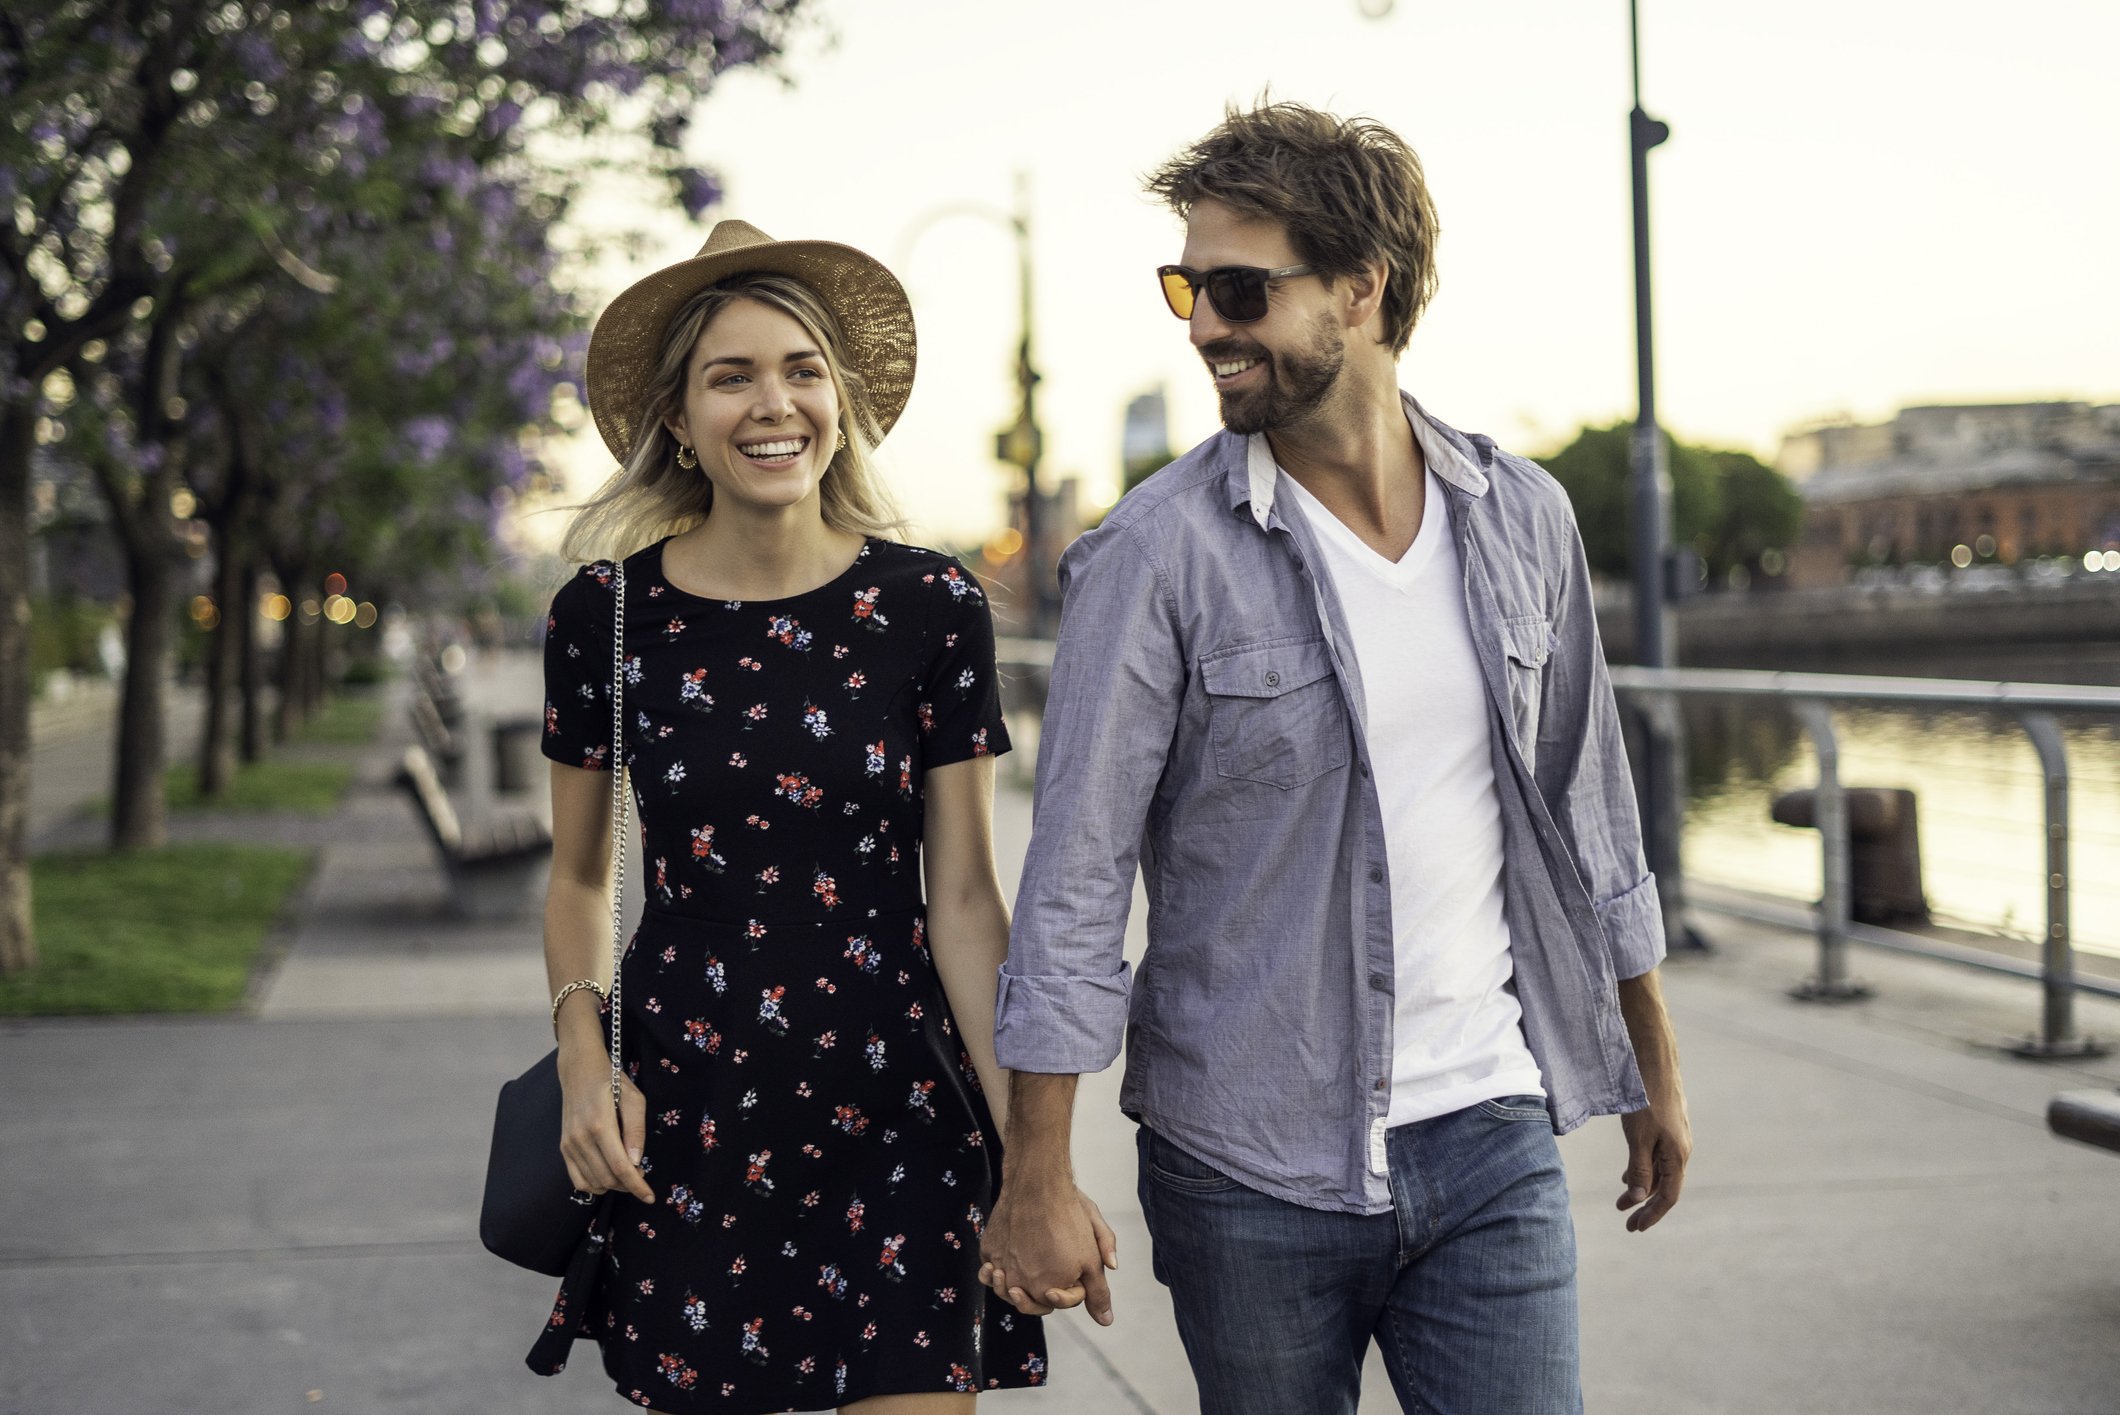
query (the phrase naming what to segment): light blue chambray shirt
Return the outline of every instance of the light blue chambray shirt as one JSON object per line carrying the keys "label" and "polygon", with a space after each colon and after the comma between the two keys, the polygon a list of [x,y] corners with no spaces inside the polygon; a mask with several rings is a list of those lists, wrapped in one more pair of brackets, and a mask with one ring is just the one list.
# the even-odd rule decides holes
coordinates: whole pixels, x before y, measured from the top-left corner
{"label": "light blue chambray shirt", "polygon": [[[1316,539],[1257,439],[1223,431],[1150,478],[1062,556],[1063,616],[1042,731],[1033,832],[998,990],[996,1048],[1004,1068],[1071,1075],[1105,1069],[1127,1043],[1122,1108],[1197,1156],[1259,1191],[1309,1207],[1369,1214],[1390,1209],[1383,1145],[1393,1053],[1394,934],[1382,817],[1370,774],[1359,665]],[[1491,746],[1504,835],[1504,888],[1514,985],[1558,1131],[1647,1104],[1617,1001],[1616,980],[1649,972],[1664,954],[1659,899],[1642,857],[1636,805],[1594,616],[1580,536],[1564,492],[1540,467],[1431,419],[1407,396],[1406,411],[1438,480],[1463,567],[1469,626],[1493,709]],[[1147,883],[1149,942],[1137,977],[1121,959],[1137,860]]]}

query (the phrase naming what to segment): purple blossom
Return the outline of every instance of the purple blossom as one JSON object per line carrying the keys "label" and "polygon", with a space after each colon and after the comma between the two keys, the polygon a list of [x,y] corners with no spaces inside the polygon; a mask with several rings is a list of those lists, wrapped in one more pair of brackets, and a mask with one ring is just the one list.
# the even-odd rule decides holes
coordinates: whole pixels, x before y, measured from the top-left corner
{"label": "purple blossom", "polygon": [[416,461],[423,465],[430,465],[438,459],[451,440],[451,427],[447,420],[439,416],[429,414],[408,419],[402,426],[401,434]]}
{"label": "purple blossom", "polygon": [[526,422],[543,416],[549,407],[554,378],[538,366],[534,360],[527,360],[514,367],[507,379],[507,389],[513,405],[520,409],[520,415]]}
{"label": "purple blossom", "polygon": [[712,174],[695,167],[679,167],[673,173],[678,189],[679,198],[689,216],[696,219],[708,208],[722,200],[723,190],[719,182]]}
{"label": "purple blossom", "polygon": [[286,65],[274,44],[257,30],[238,33],[230,46],[238,68],[246,79],[272,86],[281,83],[286,77]]}
{"label": "purple blossom", "polygon": [[488,113],[484,121],[484,128],[488,135],[494,137],[504,137],[513,131],[520,121],[523,111],[522,106],[512,100],[503,100]]}

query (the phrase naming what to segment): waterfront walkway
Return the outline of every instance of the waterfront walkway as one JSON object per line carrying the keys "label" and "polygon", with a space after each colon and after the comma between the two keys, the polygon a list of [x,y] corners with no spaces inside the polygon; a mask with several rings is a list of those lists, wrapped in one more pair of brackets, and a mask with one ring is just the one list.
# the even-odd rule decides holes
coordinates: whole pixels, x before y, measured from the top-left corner
{"label": "waterfront walkway", "polygon": [[[518,925],[462,925],[446,916],[440,867],[388,775],[404,729],[393,721],[324,839],[322,861],[245,1016],[199,1019],[0,1023],[0,1413],[89,1412],[571,1412],[621,1409],[586,1346],[558,1380],[533,1378],[521,1365],[554,1285],[484,1255],[473,1231],[495,1087],[550,1045],[534,909]],[[1810,964],[1808,939],[1709,919],[1719,950],[1666,968],[1700,1147],[1683,1204],[1652,1234],[1629,1235],[1612,1207],[1624,1154],[1617,1121],[1601,1119],[1565,1140],[1581,1253],[1587,1408],[1589,1412],[1883,1412],[2114,1415],[2120,1403],[2120,1156],[2061,1143],[2043,1129],[2046,1097],[2067,1086],[2120,1084],[2120,1061],[2036,1067],[1993,1048],[2036,1020],[2035,987],[1915,960],[1857,952],[1874,1001],[1834,1008],[1798,1005],[1782,993]],[[1078,1316],[1051,1321],[1053,1390],[982,1400],[991,1411],[1191,1412],[1197,1406],[1133,1196],[1131,1128],[1115,1111],[1116,1073],[1085,1079],[1078,1120],[1077,1167],[1121,1237],[1115,1327],[1101,1330]],[[521,656],[483,663],[472,679],[473,702],[535,701],[535,663]],[[1028,797],[1010,789],[998,805],[998,847],[1011,885],[1029,832]],[[2084,1029],[2120,1039],[2120,1006],[2083,1000]],[[1396,1409],[1373,1361],[1362,1408]]]}

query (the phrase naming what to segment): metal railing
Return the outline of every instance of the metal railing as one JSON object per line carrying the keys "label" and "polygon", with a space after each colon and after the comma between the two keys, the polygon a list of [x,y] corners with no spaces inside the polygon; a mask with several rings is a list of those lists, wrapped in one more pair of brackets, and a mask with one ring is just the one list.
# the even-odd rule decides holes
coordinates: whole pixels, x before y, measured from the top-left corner
{"label": "metal railing", "polygon": [[[2120,981],[2077,975],[2070,931],[2069,773],[2064,739],[2055,712],[2120,713],[2120,688],[1755,671],[1613,667],[1613,688],[1639,710],[1646,731],[1672,731],[1673,700],[1680,697],[1773,699],[1785,703],[1812,741],[1818,761],[1814,819],[1822,840],[1822,889],[1815,920],[1819,946],[1818,973],[1796,995],[1825,1002],[1867,995],[1849,976],[1847,953],[1850,940],[2042,982],[2043,1000],[2041,1034],[2012,1049],[2027,1057],[2056,1058],[2102,1054],[2104,1048],[2076,1033],[2073,1001],[2078,990],[2120,999]],[[2016,718],[2037,752],[2043,773],[2046,852],[2046,924],[2038,964],[1927,936],[1853,922],[1850,917],[1849,829],[1832,708],[1837,702],[2000,711]],[[1796,911],[1704,900],[1702,906],[1781,924],[1796,922]]]}

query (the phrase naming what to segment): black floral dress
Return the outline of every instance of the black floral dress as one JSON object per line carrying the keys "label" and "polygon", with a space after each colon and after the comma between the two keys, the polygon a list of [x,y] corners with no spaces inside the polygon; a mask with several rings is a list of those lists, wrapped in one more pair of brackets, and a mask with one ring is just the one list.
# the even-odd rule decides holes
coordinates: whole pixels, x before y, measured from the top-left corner
{"label": "black floral dress", "polygon": [[[622,1064],[648,1101],[643,1169],[657,1201],[608,1200],[530,1361],[541,1374],[557,1372],[577,1334],[599,1340],[606,1370],[629,1401],[671,1412],[816,1410],[880,1394],[991,1389],[1044,1383],[1041,1325],[994,1300],[978,1282],[979,1238],[1000,1177],[998,1138],[926,946],[920,881],[924,770],[1008,748],[999,708],[991,617],[979,584],[960,563],[931,551],[871,538],[849,570],[818,590],[772,602],[703,600],[664,579],[660,543],[627,559],[624,713],[648,904],[623,959]],[[610,765],[612,566],[591,564],[555,596],[547,626],[544,751],[554,760],[601,771]]]}

